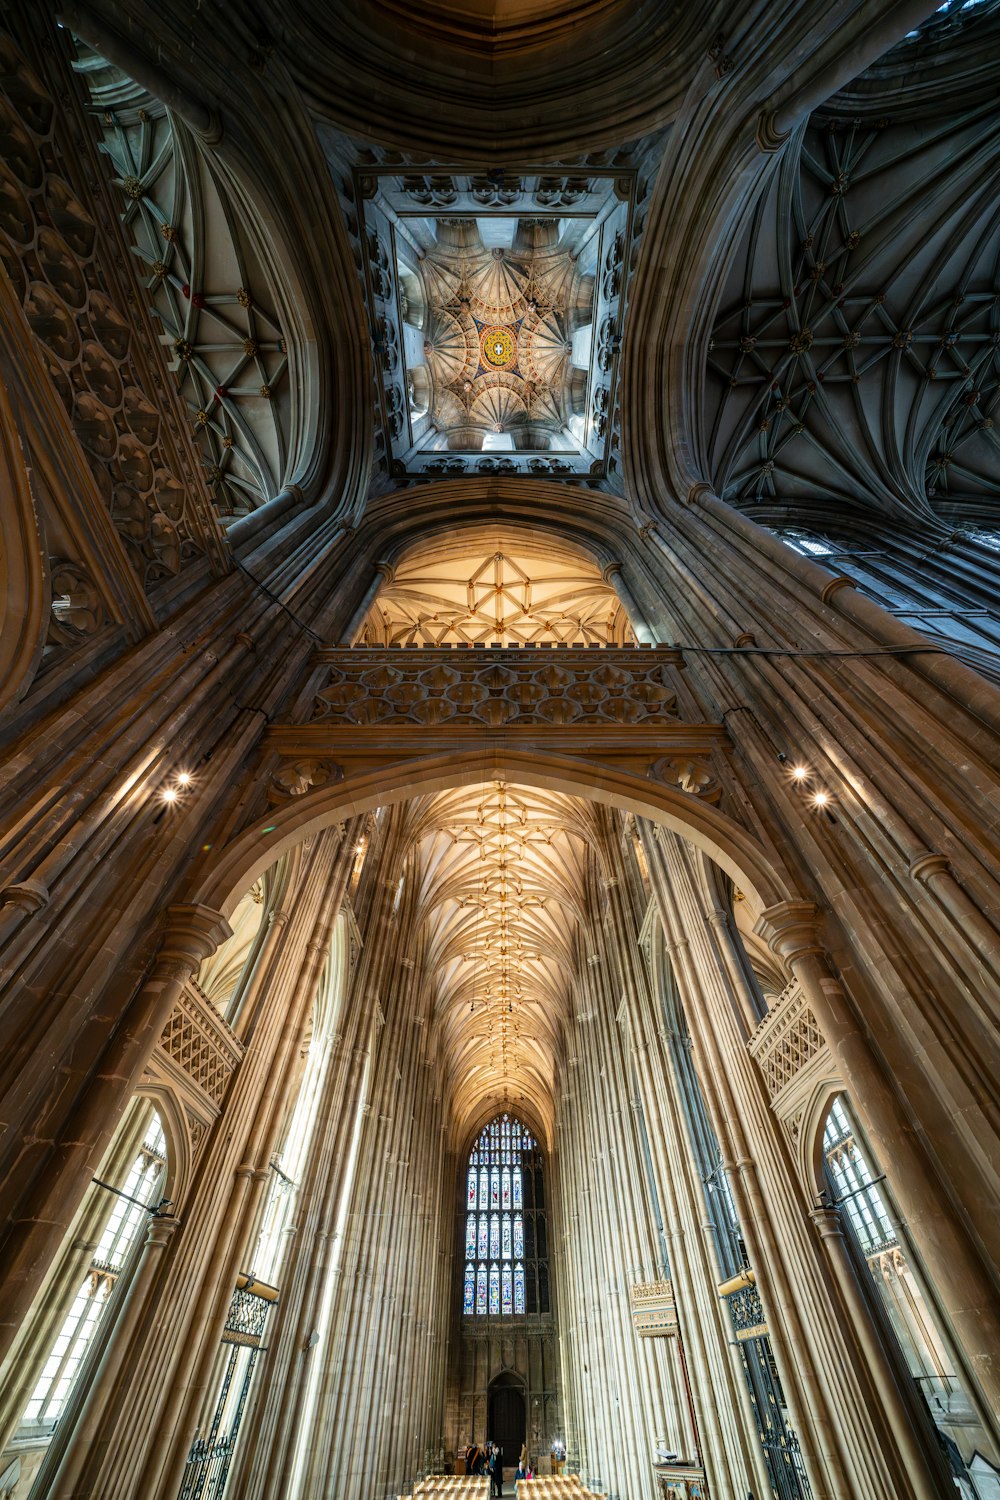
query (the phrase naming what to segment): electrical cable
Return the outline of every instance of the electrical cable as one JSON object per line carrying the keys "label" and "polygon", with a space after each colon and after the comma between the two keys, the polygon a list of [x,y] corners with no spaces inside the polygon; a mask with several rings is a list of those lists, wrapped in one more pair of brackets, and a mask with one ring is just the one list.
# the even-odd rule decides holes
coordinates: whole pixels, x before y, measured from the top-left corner
{"label": "electrical cable", "polygon": [[254,575],[239,559],[234,559],[235,565],[269,600],[278,605],[299,629],[308,635],[321,646],[328,647],[328,643],[310,626],[301,621],[292,609],[261,580]]}
{"label": "electrical cable", "polygon": [[[851,650],[751,647],[706,647],[674,642],[667,648],[685,654],[784,657],[817,659],[899,657],[915,654],[951,654],[948,649],[929,643],[920,645]],[[323,649],[340,649],[326,641],[310,626],[304,622],[266,585],[237,560],[236,565],[271,601],[277,604],[300,630],[307,634]]]}

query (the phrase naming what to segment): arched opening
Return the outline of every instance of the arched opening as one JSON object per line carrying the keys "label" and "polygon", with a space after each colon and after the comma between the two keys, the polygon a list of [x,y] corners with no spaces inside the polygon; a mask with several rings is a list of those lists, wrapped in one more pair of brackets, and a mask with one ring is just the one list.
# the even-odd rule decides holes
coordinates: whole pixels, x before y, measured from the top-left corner
{"label": "arched opening", "polygon": [[476,528],[413,546],[395,561],[390,578],[382,585],[362,629],[360,644],[401,645],[633,644],[635,637],[620,599],[592,557],[565,541],[508,528]]}
{"label": "arched opening", "polygon": [[490,1383],[488,1394],[488,1416],[489,1440],[500,1447],[504,1470],[516,1467],[526,1436],[526,1406],[523,1384],[517,1376],[505,1371]]}
{"label": "arched opening", "polygon": [[25,1496],[42,1467],[49,1477],[81,1407],[129,1295],[152,1221],[171,1207],[164,1190],[168,1179],[168,1144],[160,1114],[149,1096],[137,1095],[126,1110],[94,1175],[20,1336],[13,1376],[0,1393],[0,1430],[12,1431],[21,1464],[20,1480]]}

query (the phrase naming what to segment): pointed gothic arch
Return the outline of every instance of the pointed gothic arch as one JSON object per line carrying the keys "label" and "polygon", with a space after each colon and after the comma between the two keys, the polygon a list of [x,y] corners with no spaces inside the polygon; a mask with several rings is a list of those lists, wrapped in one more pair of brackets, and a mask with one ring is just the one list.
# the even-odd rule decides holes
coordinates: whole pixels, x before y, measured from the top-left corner
{"label": "pointed gothic arch", "polygon": [[699,847],[742,887],[753,892],[764,907],[793,898],[796,893],[762,845],[730,816],[696,796],[627,771],[551,752],[525,749],[490,750],[488,742],[474,749],[458,749],[451,755],[408,759],[362,771],[337,782],[309,789],[257,819],[202,867],[190,891],[190,899],[229,914],[258,873],[306,836],[336,822],[423,794],[439,792],[492,779],[522,783],[619,807],[667,827]]}

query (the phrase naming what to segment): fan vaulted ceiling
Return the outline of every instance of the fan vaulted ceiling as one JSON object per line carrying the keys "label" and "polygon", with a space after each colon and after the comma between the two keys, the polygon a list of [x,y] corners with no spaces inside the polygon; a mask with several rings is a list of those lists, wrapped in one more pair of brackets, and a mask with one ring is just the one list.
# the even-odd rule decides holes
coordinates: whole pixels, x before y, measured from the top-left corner
{"label": "fan vaulted ceiling", "polygon": [[399,154],[365,150],[322,124],[318,130],[352,233],[368,311],[376,380],[378,469],[391,479],[489,473],[599,479],[615,472],[617,453],[617,376],[629,274],[637,242],[637,203],[647,191],[661,143],[657,137],[572,167],[495,168],[476,173],[453,165],[401,164]]}

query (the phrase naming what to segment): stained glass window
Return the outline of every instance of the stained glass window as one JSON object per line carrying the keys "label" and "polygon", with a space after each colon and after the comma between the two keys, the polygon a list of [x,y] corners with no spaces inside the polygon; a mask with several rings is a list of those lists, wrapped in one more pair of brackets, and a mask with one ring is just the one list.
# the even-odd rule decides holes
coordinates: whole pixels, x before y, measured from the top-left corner
{"label": "stained glass window", "polygon": [[517,1119],[502,1114],[483,1129],[468,1160],[464,1217],[463,1308],[466,1315],[522,1316],[549,1312],[541,1153],[535,1140]]}

